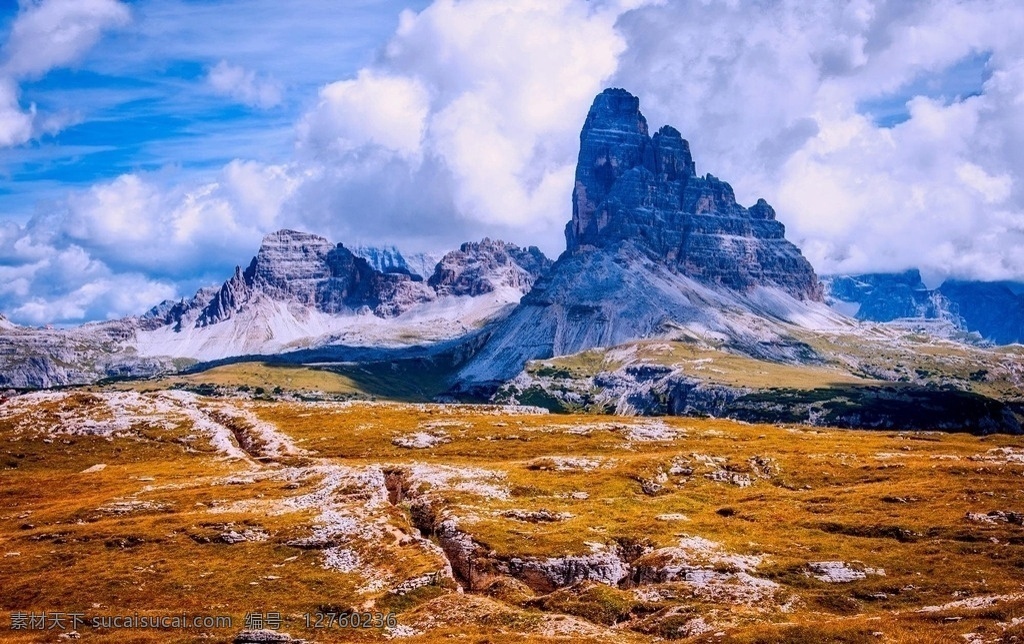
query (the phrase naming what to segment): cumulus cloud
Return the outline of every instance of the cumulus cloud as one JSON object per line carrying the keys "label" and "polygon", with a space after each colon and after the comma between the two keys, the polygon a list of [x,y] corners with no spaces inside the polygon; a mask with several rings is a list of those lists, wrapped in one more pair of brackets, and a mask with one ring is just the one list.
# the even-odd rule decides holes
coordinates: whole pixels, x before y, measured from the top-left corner
{"label": "cumulus cloud", "polygon": [[169,186],[158,177],[130,174],[70,194],[67,199],[21,226],[10,222],[0,228],[0,309],[16,321],[27,323],[70,322],[138,314],[166,298],[190,296],[200,282],[226,278],[236,264],[244,264],[258,246],[264,232],[297,223],[282,218],[282,206],[300,180],[289,167],[237,161],[226,166],[214,180],[199,184],[188,181]]}
{"label": "cumulus cloud", "polygon": [[[763,2],[755,12],[742,3],[670,3],[629,13],[617,25],[629,45],[612,80],[638,93],[651,124],[673,123],[690,139],[700,172],[711,171],[733,183],[741,200],[750,203],[762,195],[774,204],[793,238],[820,272],[884,271],[920,267],[935,279],[952,276],[986,279],[1024,278],[1021,229],[1024,224],[1020,111],[1022,51],[1017,35],[1024,26],[1024,13],[1015,2],[948,1],[917,4],[883,0],[845,3]],[[989,81],[976,80],[977,96],[960,96],[944,91],[942,78],[981,53],[988,56]],[[886,128],[857,110],[863,101],[884,99],[896,104],[905,102],[906,121]]]}
{"label": "cumulus cloud", "polygon": [[103,319],[137,312],[176,294],[174,284],[137,273],[117,273],[79,247],[72,245],[59,247],[33,237],[30,231],[9,223],[0,230],[0,301],[9,304],[3,311],[20,323],[37,324],[76,322],[91,319]]}
{"label": "cumulus cloud", "polygon": [[298,127],[300,145],[306,147],[314,155],[343,155],[364,146],[378,146],[401,155],[415,158],[420,155],[429,107],[429,97],[424,86],[415,79],[399,76],[379,75],[364,69],[356,79],[332,83],[321,89],[319,102],[313,110],[304,116]]}
{"label": "cumulus cloud", "polygon": [[35,113],[34,105],[27,111],[23,111],[18,102],[18,87],[8,79],[0,78],[0,148],[19,145],[29,140],[32,136]]}
{"label": "cumulus cloud", "polygon": [[[1024,94],[1024,12],[1014,0],[939,0],[925,4],[893,0],[853,0],[847,3],[766,0],[755,5],[733,1],[437,0],[421,12],[404,11],[394,34],[365,69],[322,86],[296,124],[295,157],[273,165],[237,160],[204,181],[176,182],[134,173],[73,193],[64,203],[0,240],[0,253],[22,258],[9,262],[0,308],[15,309],[42,288],[43,262],[59,253],[79,253],[102,266],[93,281],[112,284],[125,275],[180,287],[190,274],[226,272],[252,254],[261,235],[283,225],[306,229],[342,242],[387,243],[438,250],[484,234],[537,245],[554,255],[563,248],[561,229],[568,217],[579,131],[592,98],[605,86],[622,86],[637,95],[652,127],[672,123],[690,140],[700,173],[711,172],[733,184],[742,203],[766,197],[819,272],[863,272],[921,267],[930,277],[1024,278],[1024,120],[1019,117]],[[270,107],[282,99],[272,80],[223,61],[209,70],[208,86],[253,107]],[[133,306],[56,274],[54,296],[38,296],[32,320],[54,310],[94,317],[103,305],[122,312]],[[28,137],[24,118],[5,120],[5,106],[30,117],[0,83],[0,142]],[[862,106],[885,104],[903,115],[899,124],[877,122]],[[971,73],[981,60],[984,74],[973,82],[948,83],[949,75]]]}
{"label": "cumulus cloud", "polygon": [[[361,236],[380,241],[389,221],[415,226],[452,244],[470,234],[504,234],[539,244],[557,254],[572,178],[579,127],[591,100],[614,70],[625,45],[614,24],[624,8],[614,3],[589,4],[572,0],[503,2],[439,0],[420,13],[403,12],[396,32],[374,65],[352,78],[323,87],[319,102],[299,123],[299,147],[305,161],[325,165],[305,202],[331,203],[331,208],[309,210],[323,215],[310,221],[344,239]],[[375,217],[386,224],[378,230],[364,228],[367,201],[376,201]],[[396,193],[410,196],[409,200],[389,198]]]}
{"label": "cumulus cloud", "polygon": [[227,96],[245,105],[262,109],[269,109],[280,104],[283,97],[283,90],[279,83],[271,79],[258,76],[254,71],[230,64],[223,60],[208,71],[206,81],[213,91],[219,94]]}
{"label": "cumulus cloud", "polygon": [[3,70],[6,74],[17,77],[31,77],[40,75],[54,68],[67,65],[75,61],[96,43],[105,29],[125,25],[130,19],[129,7],[116,0],[24,0],[3,49],[5,59]]}
{"label": "cumulus cloud", "polygon": [[35,104],[24,109],[20,106],[18,81],[38,77],[55,68],[72,64],[94,45],[105,30],[126,24],[131,16],[126,5],[116,0],[23,0],[0,54],[0,148],[20,145],[41,134],[52,133],[67,123],[66,117],[37,117]]}

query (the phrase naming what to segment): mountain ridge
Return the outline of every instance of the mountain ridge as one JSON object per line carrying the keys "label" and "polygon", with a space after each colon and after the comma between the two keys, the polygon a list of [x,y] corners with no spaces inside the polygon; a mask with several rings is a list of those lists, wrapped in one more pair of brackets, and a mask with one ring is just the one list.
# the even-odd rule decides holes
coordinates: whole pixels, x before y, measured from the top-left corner
{"label": "mountain ridge", "polygon": [[109,377],[140,377],[178,370],[182,364],[211,361],[246,355],[267,355],[331,345],[378,347],[382,349],[436,343],[473,335],[477,330],[506,315],[551,263],[535,246],[525,249],[500,241],[467,242],[441,259],[431,276],[438,291],[424,278],[406,271],[381,272],[340,244],[335,244],[317,235],[284,229],[268,234],[245,270],[240,266],[218,287],[202,287],[190,298],[164,301],[141,315],[65,329],[35,329],[0,320],[0,386],[25,388],[85,384]]}

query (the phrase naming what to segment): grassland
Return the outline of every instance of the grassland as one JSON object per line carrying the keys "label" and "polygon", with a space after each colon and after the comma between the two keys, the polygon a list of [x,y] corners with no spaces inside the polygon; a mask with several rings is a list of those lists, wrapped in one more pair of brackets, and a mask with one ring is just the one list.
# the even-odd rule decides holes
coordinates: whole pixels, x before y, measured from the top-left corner
{"label": "grassland", "polygon": [[424,361],[364,363],[333,363],[302,365],[278,362],[240,361],[194,371],[145,380],[129,380],[88,388],[95,391],[110,390],[155,391],[166,389],[182,389],[205,393],[263,396],[285,394],[302,397],[318,397],[364,399],[368,400],[377,398],[406,402],[427,402],[444,390],[450,370],[428,364]]}
{"label": "grassland", "polygon": [[[1017,437],[909,432],[873,432],[739,423],[712,419],[644,419],[528,414],[497,407],[208,398],[181,391],[105,391],[34,394],[0,404],[0,641],[56,641],[57,631],[11,631],[11,612],[76,611],[91,615],[227,614],[234,618],[234,629],[160,631],[79,629],[82,640],[101,642],[230,641],[249,612],[280,612],[290,634],[316,641],[379,641],[392,636],[411,642],[651,641],[662,638],[699,642],[992,642],[1024,639],[1024,441]],[[399,629],[305,629],[305,613],[354,610],[395,611]],[[324,390],[329,374],[294,370],[292,384]],[[259,370],[245,374],[238,366],[224,382],[269,388]]]}

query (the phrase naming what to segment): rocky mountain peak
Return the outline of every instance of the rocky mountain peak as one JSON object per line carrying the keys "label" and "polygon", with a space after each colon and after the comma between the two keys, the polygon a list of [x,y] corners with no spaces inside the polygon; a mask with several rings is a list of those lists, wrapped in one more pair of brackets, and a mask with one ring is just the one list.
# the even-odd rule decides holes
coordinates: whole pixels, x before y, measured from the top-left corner
{"label": "rocky mountain peak", "polygon": [[709,174],[698,178],[688,142],[671,125],[660,128],[653,137],[648,135],[647,121],[639,110],[639,100],[622,89],[608,89],[596,97],[583,127],[573,197],[573,216],[566,228],[567,249],[570,254],[597,248],[614,249],[627,242],[677,272],[708,284],[746,292],[756,286],[776,286],[799,298],[820,301],[822,296],[816,274],[798,248],[784,238],[784,226],[776,220],[774,210],[762,199],[749,209],[738,205],[731,185]]}
{"label": "rocky mountain peak", "polygon": [[259,284],[262,290],[276,299],[294,299],[303,304],[312,305],[317,299],[317,284],[331,276],[328,257],[337,249],[334,244],[321,236],[290,230],[279,230],[265,236],[257,253],[244,276],[249,284]]}
{"label": "rocky mountain peak", "polygon": [[646,137],[648,133],[648,124],[646,119],[640,111],[638,98],[622,88],[607,88],[597,95],[588,113],[583,130],[585,132],[597,130],[602,131],[616,131],[628,134],[638,134]]}
{"label": "rocky mountain peak", "polygon": [[476,296],[491,292],[503,287],[511,287],[526,293],[552,263],[537,247],[522,248],[510,243],[486,238],[479,242],[469,242],[462,244],[458,250],[450,252],[441,259],[427,283],[440,295],[463,295]]}
{"label": "rocky mountain peak", "polygon": [[[236,267],[234,274],[215,292],[199,294],[189,302],[165,303],[149,313],[150,324],[174,324],[179,329],[193,320],[196,327],[204,327],[222,322],[262,302],[282,303],[297,310],[313,310],[331,315],[368,310],[378,317],[397,316],[417,305],[447,295],[482,295],[508,286],[526,293],[551,263],[535,246],[526,250],[505,242],[486,239],[477,243],[467,243],[444,257],[428,280],[410,270],[406,260],[395,250],[361,249],[361,253],[370,255],[373,263],[340,244],[335,244],[320,236],[291,230],[282,230],[267,235],[247,268]],[[189,313],[198,307],[202,310],[197,316]]]}

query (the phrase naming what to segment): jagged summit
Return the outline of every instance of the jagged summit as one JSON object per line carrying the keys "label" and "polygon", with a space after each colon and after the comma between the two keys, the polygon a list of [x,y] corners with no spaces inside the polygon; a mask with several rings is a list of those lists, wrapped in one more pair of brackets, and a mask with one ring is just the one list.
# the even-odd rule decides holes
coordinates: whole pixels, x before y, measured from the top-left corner
{"label": "jagged summit", "polygon": [[374,269],[365,259],[355,255],[341,244],[335,244],[320,236],[291,230],[282,230],[266,235],[257,254],[243,272],[240,266],[210,302],[198,320],[200,326],[215,324],[227,319],[258,295],[274,301],[292,303],[330,314],[367,307],[377,316],[386,317],[400,314],[414,305],[434,299],[434,293],[417,277],[401,273],[383,273]]}
{"label": "jagged summit", "polygon": [[514,287],[525,293],[529,291],[537,279],[549,269],[552,263],[536,246],[522,248],[510,243],[485,238],[480,242],[468,242],[461,245],[459,249],[446,254],[437,265],[428,283],[440,295],[466,295],[475,296],[494,291],[502,287]]}
{"label": "jagged summit", "polygon": [[465,244],[433,267],[429,280],[397,264],[398,255],[386,258],[378,253],[374,259],[393,262],[379,269],[344,245],[313,234],[282,229],[267,235],[247,267],[237,266],[232,276],[219,287],[200,290],[192,299],[162,303],[141,318],[135,343],[141,355],[185,357],[207,360],[256,353],[275,353],[292,349],[337,344],[352,346],[399,346],[457,338],[509,312],[551,263],[539,251],[488,240]]}
{"label": "jagged summit", "polygon": [[528,360],[570,354],[594,347],[611,347],[641,338],[660,336],[670,329],[726,342],[739,352],[775,360],[797,360],[802,350],[788,339],[788,324],[830,324],[835,317],[822,303],[822,290],[813,269],[796,246],[784,238],[784,228],[768,203],[761,199],[748,209],[737,204],[731,185],[711,175],[697,176],[689,144],[674,127],[664,126],[651,137],[637,97],[622,89],[607,89],[596,97],[583,125],[572,199],[572,217],[566,227],[567,250],[460,373],[460,388],[481,390],[517,374]]}
{"label": "jagged summit", "polygon": [[596,97],[583,126],[572,203],[572,219],[566,226],[567,252],[575,253],[594,248],[613,248],[627,241],[682,274],[712,285],[720,285],[737,290],[748,290],[756,286],[777,286],[797,298],[821,301],[822,293],[815,272],[796,246],[784,238],[785,227],[775,219],[775,211],[762,199],[749,209],[738,205],[731,185],[709,174],[698,178],[688,142],[672,126],[664,126],[651,137],[637,98],[621,89],[607,89]]}

